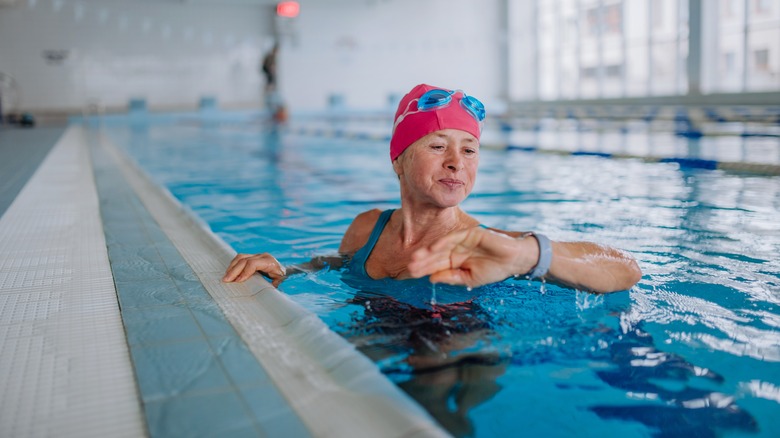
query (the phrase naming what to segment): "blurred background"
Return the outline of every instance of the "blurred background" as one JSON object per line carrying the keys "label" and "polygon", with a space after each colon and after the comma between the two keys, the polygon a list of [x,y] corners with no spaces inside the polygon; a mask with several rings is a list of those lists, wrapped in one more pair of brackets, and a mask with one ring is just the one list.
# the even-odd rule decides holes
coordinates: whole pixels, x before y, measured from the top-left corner
{"label": "blurred background", "polygon": [[0,90],[4,113],[31,112],[40,118],[81,114],[87,106],[100,106],[106,113],[127,111],[128,102],[141,99],[151,111],[192,110],[209,98],[225,110],[263,108],[263,80],[259,67],[264,54],[279,40],[279,89],[292,113],[342,106],[358,109],[390,109],[402,94],[420,81],[463,90],[482,99],[492,113],[531,105],[582,102],[717,105],[751,104],[776,106],[780,99],[780,0],[303,0],[283,3],[271,0],[0,0]]}

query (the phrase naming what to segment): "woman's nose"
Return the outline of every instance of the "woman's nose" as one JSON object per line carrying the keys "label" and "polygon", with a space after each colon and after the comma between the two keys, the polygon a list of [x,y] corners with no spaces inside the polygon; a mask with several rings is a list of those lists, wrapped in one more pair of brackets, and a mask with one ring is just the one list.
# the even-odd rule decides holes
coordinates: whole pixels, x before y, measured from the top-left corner
{"label": "woman's nose", "polygon": [[452,150],[448,152],[445,162],[446,168],[453,170],[460,170],[463,166],[463,158],[458,151]]}

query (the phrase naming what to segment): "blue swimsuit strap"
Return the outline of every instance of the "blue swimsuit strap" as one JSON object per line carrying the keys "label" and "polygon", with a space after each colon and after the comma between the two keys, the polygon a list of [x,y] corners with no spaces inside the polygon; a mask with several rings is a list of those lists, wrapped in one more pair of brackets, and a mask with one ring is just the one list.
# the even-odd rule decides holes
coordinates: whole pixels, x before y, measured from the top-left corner
{"label": "blue swimsuit strap", "polygon": [[376,223],[366,244],[357,251],[354,255],[351,262],[352,266],[357,270],[357,273],[367,276],[368,275],[365,269],[365,264],[385,227],[395,209],[389,209],[382,212]]}

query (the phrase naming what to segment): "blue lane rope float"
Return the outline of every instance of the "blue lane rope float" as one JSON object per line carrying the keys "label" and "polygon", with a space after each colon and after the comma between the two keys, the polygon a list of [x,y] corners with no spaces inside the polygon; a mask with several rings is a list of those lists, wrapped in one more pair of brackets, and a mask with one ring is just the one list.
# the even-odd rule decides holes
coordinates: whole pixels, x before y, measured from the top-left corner
{"label": "blue lane rope float", "polygon": [[713,160],[700,159],[696,158],[677,158],[672,157],[668,158],[661,158],[658,162],[667,163],[675,163],[679,164],[681,168],[694,168],[707,169],[714,170],[718,168],[718,162]]}
{"label": "blue lane rope float", "polygon": [[[686,157],[655,157],[622,153],[611,153],[595,151],[551,149],[541,148],[531,145],[504,143],[489,143],[482,146],[486,148],[510,151],[544,153],[560,155],[585,156],[590,156],[611,159],[638,159],[646,162],[657,163],[673,163],[678,165],[682,168],[691,169],[719,170],[752,173],[770,176],[780,175],[780,164],[771,164],[748,162],[728,162],[706,159]],[[343,130],[311,129],[301,127],[291,131],[297,134],[362,140],[389,141],[390,137],[386,135],[351,132],[347,133]],[[755,136],[768,137],[778,137],[776,134],[769,133]],[[678,134],[679,135],[701,137],[702,133],[692,134]],[[750,133],[745,136],[754,136]],[[502,126],[510,126],[506,124]]]}

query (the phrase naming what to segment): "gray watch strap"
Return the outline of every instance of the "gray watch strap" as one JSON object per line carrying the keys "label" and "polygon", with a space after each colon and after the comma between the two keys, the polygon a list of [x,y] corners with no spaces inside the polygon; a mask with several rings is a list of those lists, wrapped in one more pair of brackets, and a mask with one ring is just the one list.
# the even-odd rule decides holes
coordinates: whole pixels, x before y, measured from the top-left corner
{"label": "gray watch strap", "polygon": [[552,248],[550,240],[545,235],[537,233],[529,232],[524,235],[524,237],[529,236],[534,236],[538,244],[539,250],[539,258],[536,265],[534,267],[527,275],[529,278],[533,279],[542,277],[547,274],[551,264],[552,258]]}

